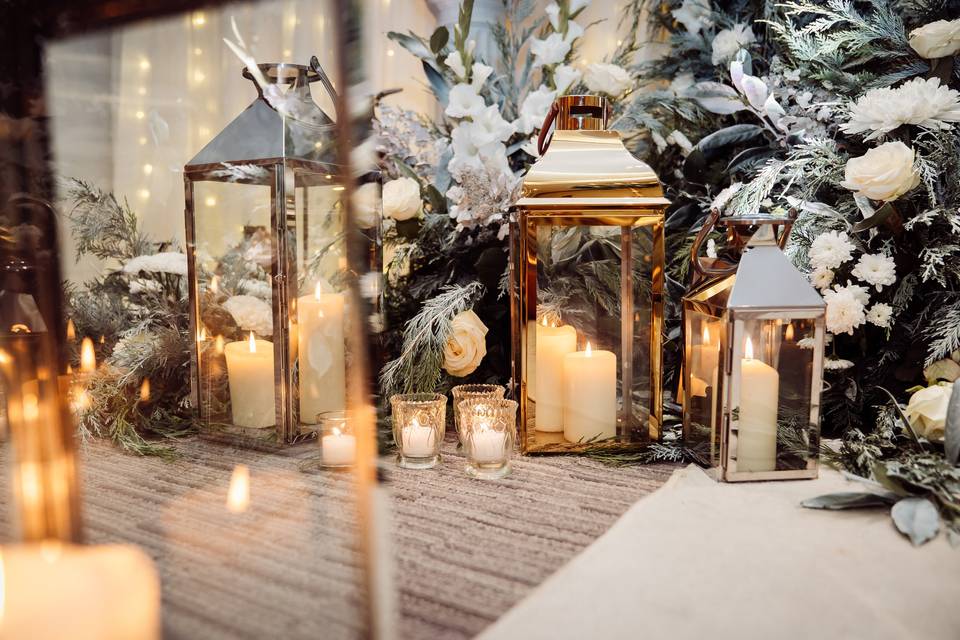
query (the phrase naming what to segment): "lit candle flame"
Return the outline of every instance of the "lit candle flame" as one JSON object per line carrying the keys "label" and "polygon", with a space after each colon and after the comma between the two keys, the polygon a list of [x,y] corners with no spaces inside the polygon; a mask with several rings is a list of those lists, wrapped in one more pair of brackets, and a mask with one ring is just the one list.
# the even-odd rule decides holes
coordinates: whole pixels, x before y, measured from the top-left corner
{"label": "lit candle flame", "polygon": [[342,435],[340,430],[337,426],[332,429],[332,435],[338,437]]}
{"label": "lit candle flame", "polygon": [[322,296],[322,283],[318,281],[316,284],[314,293],[316,301],[320,301]]}
{"label": "lit candle flame", "polygon": [[105,344],[105,335],[102,334],[99,339],[99,343],[102,345]]}
{"label": "lit candle flame", "polygon": [[68,363],[67,365],[66,372],[67,375],[72,375],[73,373],[72,365]]}
{"label": "lit candle flame", "polygon": [[251,330],[249,337],[249,349],[250,353],[256,353],[257,349],[254,334]]}
{"label": "lit candle flame", "polygon": [[588,340],[585,351],[586,357],[591,357],[592,353],[591,343]]}
{"label": "lit candle flame", "polygon": [[232,513],[241,513],[246,511],[250,502],[250,476],[249,469],[246,465],[238,464],[233,470],[230,481],[226,505],[228,510]]}
{"label": "lit candle flame", "polygon": [[72,342],[76,340],[76,331],[75,326],[72,319],[68,319],[66,330],[66,336],[67,340]]}
{"label": "lit candle flame", "polygon": [[787,327],[785,331],[785,339],[788,341],[794,341],[794,329],[792,323],[788,323]]}
{"label": "lit candle flame", "polygon": [[752,341],[749,335],[746,340],[745,347],[745,358],[749,360],[754,359],[754,355]]}
{"label": "lit candle flame", "polygon": [[215,275],[211,279],[209,285],[209,290],[214,294],[219,294],[219,276]]}
{"label": "lit candle flame", "polygon": [[710,334],[709,329],[707,325],[704,325],[704,327],[702,339],[703,344],[709,344],[710,342]]}
{"label": "lit candle flame", "polygon": [[222,355],[224,351],[224,339],[222,335],[217,335],[215,341],[215,349],[218,355]]}
{"label": "lit candle flame", "polygon": [[548,325],[546,316],[543,316],[542,321],[542,325],[546,327]]}
{"label": "lit candle flame", "polygon": [[93,341],[89,337],[85,337],[82,342],[81,346],[80,365],[81,372],[88,373],[95,371],[96,367],[96,359]]}
{"label": "lit candle flame", "polygon": [[30,327],[25,324],[21,323],[16,323],[11,326],[10,331],[12,333],[31,333]]}
{"label": "lit candle flame", "polygon": [[39,415],[39,400],[36,394],[28,393],[24,395],[22,402],[23,406],[23,416],[24,420],[31,421],[36,420]]}
{"label": "lit candle flame", "polygon": [[144,378],[141,385],[139,394],[140,398],[140,401],[144,403],[149,402],[150,398],[150,385],[149,378]]}
{"label": "lit candle flame", "polygon": [[10,364],[13,360],[12,356],[6,351],[0,348],[0,364]]}

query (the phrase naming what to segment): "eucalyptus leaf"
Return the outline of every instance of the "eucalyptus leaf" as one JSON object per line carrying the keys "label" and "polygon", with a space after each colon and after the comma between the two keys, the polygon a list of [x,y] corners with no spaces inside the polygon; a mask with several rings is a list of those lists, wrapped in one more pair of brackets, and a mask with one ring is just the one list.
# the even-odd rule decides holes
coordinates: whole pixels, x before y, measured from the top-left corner
{"label": "eucalyptus leaf", "polygon": [[424,72],[427,77],[433,92],[441,106],[446,107],[449,97],[450,87],[446,80],[438,70],[434,68],[432,64],[425,60],[422,63]]}
{"label": "eucalyptus leaf", "polygon": [[935,505],[926,498],[916,497],[908,497],[900,500],[892,507],[891,514],[898,531],[909,537],[912,543],[916,546],[921,545],[934,538],[940,529],[940,518]]}
{"label": "eucalyptus leaf", "polygon": [[953,386],[946,417],[944,441],[946,458],[951,464],[956,465],[960,462],[960,384],[955,382]]}
{"label": "eucalyptus leaf", "polygon": [[442,51],[449,41],[449,32],[445,26],[439,26],[430,37],[430,48],[435,55],[437,55]]}
{"label": "eucalyptus leaf", "polygon": [[391,31],[386,35],[419,58],[424,59],[433,59],[433,54],[426,46],[423,41],[416,37],[398,32]]}
{"label": "eucalyptus leaf", "polygon": [[747,108],[733,87],[715,82],[699,82],[693,86],[692,98],[703,108],[715,114],[728,115]]}
{"label": "eucalyptus leaf", "polygon": [[435,186],[440,193],[446,193],[450,186],[452,179],[448,169],[449,163],[453,155],[453,151],[452,147],[448,147],[440,156],[434,181]]}
{"label": "eucalyptus leaf", "polygon": [[400,173],[404,174],[404,176],[415,180],[420,187],[423,188],[422,182],[419,176],[404,162],[398,162],[394,163]]}
{"label": "eucalyptus leaf", "polygon": [[840,510],[866,508],[887,507],[895,503],[898,498],[892,493],[852,492],[840,492],[838,493],[826,494],[802,501],[800,506],[813,509]]}

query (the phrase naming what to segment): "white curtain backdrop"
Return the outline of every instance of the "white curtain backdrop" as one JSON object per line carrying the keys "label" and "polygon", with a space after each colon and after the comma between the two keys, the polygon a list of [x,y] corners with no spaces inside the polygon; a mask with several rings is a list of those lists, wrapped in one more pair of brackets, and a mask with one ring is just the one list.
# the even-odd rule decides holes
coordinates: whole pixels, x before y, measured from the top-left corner
{"label": "white curtain backdrop", "polygon": [[[141,220],[143,229],[157,240],[184,241],[182,166],[257,96],[253,85],[239,74],[243,65],[222,41],[224,37],[235,40],[230,23],[232,17],[253,56],[260,62],[291,62],[306,64],[313,54],[330,73],[335,68],[330,0],[272,0],[242,3],[130,26],[55,43],[48,48],[48,107],[51,112],[56,170],[60,176],[81,178],[130,202]],[[371,92],[398,86],[405,91],[389,98],[388,102],[431,114],[434,104],[423,83],[419,61],[401,53],[386,37],[386,30],[432,32],[436,20],[423,0],[367,0],[364,39],[370,43],[364,62]],[[94,259],[75,264],[68,224],[61,224],[65,247],[64,272],[72,280],[94,276],[101,267]],[[315,100],[329,113],[330,102],[319,83],[312,85]],[[216,204],[211,204],[204,214],[216,215]]]}

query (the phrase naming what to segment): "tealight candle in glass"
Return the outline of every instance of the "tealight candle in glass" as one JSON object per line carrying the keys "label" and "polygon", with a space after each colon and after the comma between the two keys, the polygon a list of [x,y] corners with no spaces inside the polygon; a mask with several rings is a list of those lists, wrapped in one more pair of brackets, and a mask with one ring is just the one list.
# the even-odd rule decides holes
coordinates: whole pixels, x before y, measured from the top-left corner
{"label": "tealight candle in glass", "polygon": [[466,471],[469,476],[484,479],[495,479],[505,477],[510,471],[510,458],[513,451],[516,426],[517,402],[511,400],[495,399],[469,399],[461,402],[459,407],[463,428],[463,439],[467,462]]}
{"label": "tealight candle in glass", "polygon": [[454,417],[456,430],[461,444],[465,444],[464,441],[459,410],[460,403],[466,400],[481,400],[485,399],[496,400],[504,399],[505,389],[502,385],[486,384],[466,384],[453,387],[451,391],[453,400]]}
{"label": "tealight candle in glass", "polygon": [[446,396],[439,394],[421,393],[419,394],[399,394],[391,397],[393,432],[395,442],[398,449],[398,463],[401,467],[413,469],[427,469],[436,466],[440,458],[440,449],[445,429],[446,405]]}
{"label": "tealight candle in glass", "polygon": [[317,414],[318,434],[321,450],[321,466],[327,468],[345,468],[350,467],[356,462],[356,440],[351,423],[348,420],[344,411],[330,411]]}

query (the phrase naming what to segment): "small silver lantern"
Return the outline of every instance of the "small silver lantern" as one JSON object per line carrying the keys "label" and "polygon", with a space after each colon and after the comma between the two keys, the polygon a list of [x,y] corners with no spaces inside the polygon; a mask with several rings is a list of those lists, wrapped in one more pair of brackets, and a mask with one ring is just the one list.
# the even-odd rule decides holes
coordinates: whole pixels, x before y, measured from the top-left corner
{"label": "small silver lantern", "polygon": [[[783,226],[780,242],[786,239],[793,219],[762,215],[722,218],[714,211],[699,235],[691,253],[696,282],[683,301],[684,359],[683,373],[684,437],[687,444],[710,461],[718,480],[731,481],[815,478],[818,472],[820,394],[822,381],[826,305],[818,292],[784,255],[777,239],[777,227]],[[738,265],[706,266],[698,255],[702,243],[716,223],[727,226],[734,247],[743,246],[743,238],[751,236]]]}
{"label": "small silver lantern", "polygon": [[[346,178],[337,163],[337,125],[314,103],[308,86],[320,80],[336,103],[336,95],[323,72],[315,62],[311,67],[289,64],[261,64],[258,72],[245,68],[242,74],[256,85],[258,97],[185,166],[186,228],[191,312],[196,338],[192,372],[202,435],[257,444],[288,444],[315,433],[318,413],[345,410],[348,354],[346,346],[347,280],[358,275],[347,269],[344,205],[341,201]],[[355,216],[369,245],[370,271],[377,273],[380,265],[379,208],[379,173],[372,167],[353,170]],[[379,285],[364,287],[370,296],[379,297]]]}

